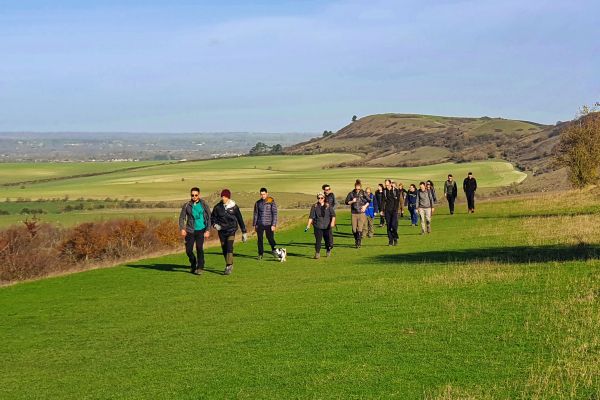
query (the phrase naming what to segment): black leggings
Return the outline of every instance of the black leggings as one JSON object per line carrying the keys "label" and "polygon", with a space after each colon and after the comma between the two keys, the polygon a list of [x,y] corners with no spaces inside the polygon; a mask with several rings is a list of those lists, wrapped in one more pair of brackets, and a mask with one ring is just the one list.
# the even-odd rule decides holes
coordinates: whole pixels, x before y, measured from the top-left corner
{"label": "black leggings", "polygon": [[320,253],[322,239],[326,240],[325,241],[325,247],[327,251],[331,250],[333,246],[333,236],[331,227],[324,229],[320,229],[315,227],[314,230],[315,240],[316,238],[315,247],[315,251]]}
{"label": "black leggings", "polygon": [[233,265],[233,249],[234,245],[235,233],[231,234],[232,233],[224,233],[220,231],[218,232],[221,245],[222,252],[226,262],[226,265]]}
{"label": "black leggings", "polygon": [[[204,268],[205,262],[204,257],[204,253],[203,249],[205,229],[201,230],[197,230],[193,233],[187,232],[185,239],[186,254],[187,254],[190,264],[192,270],[200,269]],[[194,251],[194,246],[196,247],[197,257],[195,256]]]}
{"label": "black leggings", "polygon": [[276,249],[276,243],[274,237],[274,233],[271,226],[267,226],[257,225],[256,228],[257,235],[258,253],[259,255],[263,255],[264,251],[263,238],[263,233],[265,233],[268,241],[271,247],[272,251]]}

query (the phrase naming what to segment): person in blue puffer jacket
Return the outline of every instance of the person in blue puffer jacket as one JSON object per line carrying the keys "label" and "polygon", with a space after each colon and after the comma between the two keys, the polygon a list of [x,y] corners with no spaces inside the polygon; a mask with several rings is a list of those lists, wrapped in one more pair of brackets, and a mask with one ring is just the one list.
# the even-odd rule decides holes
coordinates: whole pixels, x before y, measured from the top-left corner
{"label": "person in blue puffer jacket", "polygon": [[370,187],[367,187],[365,191],[366,195],[370,201],[369,206],[365,209],[365,214],[367,222],[363,227],[362,237],[363,235],[369,238],[373,237],[374,233],[374,219],[375,215],[379,212],[378,207],[375,201],[375,197],[372,192]]}
{"label": "person in blue puffer jacket", "polygon": [[411,221],[411,225],[416,227],[418,222],[417,203],[417,192],[416,185],[411,184],[407,193],[405,200],[405,205],[408,209],[410,214]]}

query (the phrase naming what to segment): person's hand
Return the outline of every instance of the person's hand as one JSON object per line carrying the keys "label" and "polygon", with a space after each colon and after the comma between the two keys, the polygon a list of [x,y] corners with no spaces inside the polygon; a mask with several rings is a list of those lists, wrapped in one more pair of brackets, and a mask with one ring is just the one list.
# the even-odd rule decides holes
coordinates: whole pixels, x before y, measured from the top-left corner
{"label": "person's hand", "polygon": [[274,224],[272,227],[271,225],[271,229],[274,233],[276,231],[276,227]]}
{"label": "person's hand", "polygon": [[433,208],[431,209],[432,215],[435,211],[435,208]]}
{"label": "person's hand", "polygon": [[219,231],[223,228],[218,224],[215,224],[213,225],[216,230]]}
{"label": "person's hand", "polygon": [[248,235],[245,231],[243,234],[242,232],[242,242],[245,243],[246,243],[248,239]]}
{"label": "person's hand", "polygon": [[182,229],[180,233],[182,237],[186,237],[187,235],[187,233],[185,229]]}
{"label": "person's hand", "polygon": [[380,216],[384,216],[384,212],[380,212],[379,214]]}
{"label": "person's hand", "polygon": [[336,224],[335,222],[332,222],[330,226],[332,227],[330,228],[334,228]]}
{"label": "person's hand", "polygon": [[308,226],[306,226],[304,230],[304,232],[306,232],[311,228]]}
{"label": "person's hand", "polygon": [[210,237],[210,233],[207,229],[204,234],[204,238],[208,238]]}
{"label": "person's hand", "polygon": [[422,208],[417,208],[417,213],[420,213],[421,209]]}
{"label": "person's hand", "polygon": [[368,207],[368,205],[365,205],[361,207],[361,212],[362,212],[364,213]]}

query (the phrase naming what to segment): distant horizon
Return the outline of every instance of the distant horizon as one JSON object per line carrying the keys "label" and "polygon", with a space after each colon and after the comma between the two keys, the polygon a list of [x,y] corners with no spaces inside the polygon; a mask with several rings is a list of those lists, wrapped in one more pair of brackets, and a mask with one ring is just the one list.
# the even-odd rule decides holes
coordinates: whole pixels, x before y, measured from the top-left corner
{"label": "distant horizon", "polygon": [[324,0],[286,1],[264,0],[250,3],[234,0],[190,2],[185,0],[116,1],[26,0],[3,3],[0,19],[0,132],[137,132],[141,133],[250,132],[312,132],[335,131],[346,125],[354,114],[360,116],[408,110],[415,114],[493,116],[545,124],[573,119],[580,106],[600,101],[600,43],[596,38],[600,3],[594,0],[566,1],[429,0],[422,2],[403,0]]}
{"label": "distant horizon", "polygon": [[[0,134],[93,134],[130,134],[134,135],[141,134],[161,135],[159,134],[176,135],[213,134],[242,134],[246,133],[251,134],[277,135],[286,134],[311,134],[320,135],[324,132],[310,131],[254,131],[250,130],[230,131],[161,131],[95,131],[88,130],[70,131],[41,131],[19,130],[13,131],[0,131]],[[535,121],[504,117],[502,116],[475,116],[461,115],[457,116],[451,115],[420,114],[416,113],[401,113],[386,112],[361,116],[356,115],[358,119],[375,115],[397,114],[398,115],[414,115],[430,117],[457,118],[471,118],[475,119],[482,118],[487,118],[509,120],[519,121],[548,126],[554,125],[558,122],[566,122],[575,118],[575,114],[568,120],[557,120],[553,123],[548,124]],[[344,125],[332,131],[335,133],[352,122],[348,122],[348,124]]]}

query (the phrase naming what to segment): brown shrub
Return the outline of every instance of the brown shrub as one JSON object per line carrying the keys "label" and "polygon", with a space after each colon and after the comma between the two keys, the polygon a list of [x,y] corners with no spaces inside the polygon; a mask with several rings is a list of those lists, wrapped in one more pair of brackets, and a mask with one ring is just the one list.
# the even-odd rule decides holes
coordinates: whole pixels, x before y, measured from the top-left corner
{"label": "brown shrub", "polygon": [[88,268],[95,262],[108,261],[118,261],[125,258],[144,256],[148,251],[164,251],[176,248],[181,242],[176,221],[170,220],[152,220],[145,222],[138,220],[121,219],[101,222],[88,222],[69,228],[62,228],[48,224],[41,224],[16,226],[0,231],[0,283],[4,283],[40,277],[55,273]]}

